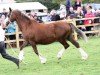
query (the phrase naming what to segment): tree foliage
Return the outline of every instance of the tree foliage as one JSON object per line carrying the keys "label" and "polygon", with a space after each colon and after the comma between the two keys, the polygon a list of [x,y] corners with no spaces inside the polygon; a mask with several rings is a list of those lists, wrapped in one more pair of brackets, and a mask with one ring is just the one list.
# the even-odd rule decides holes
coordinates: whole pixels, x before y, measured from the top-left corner
{"label": "tree foliage", "polygon": [[[56,3],[61,4],[59,3],[63,3],[67,0],[15,0],[18,2],[30,2],[34,1],[43,2],[49,2]],[[83,3],[91,2],[92,3],[100,3],[100,0],[82,0]],[[74,2],[76,0],[71,0],[71,2]]]}
{"label": "tree foliage", "polygon": [[[60,4],[66,4],[66,0],[16,0],[16,2],[39,2],[43,4],[48,7],[49,10],[54,9],[58,9]],[[82,0],[82,3],[100,3],[100,0]],[[73,4],[75,0],[71,0],[72,5]]]}

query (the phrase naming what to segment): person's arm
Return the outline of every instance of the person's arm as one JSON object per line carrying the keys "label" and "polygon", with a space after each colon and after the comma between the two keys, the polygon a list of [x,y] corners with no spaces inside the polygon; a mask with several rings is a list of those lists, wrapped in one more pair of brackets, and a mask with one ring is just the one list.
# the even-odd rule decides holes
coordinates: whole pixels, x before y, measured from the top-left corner
{"label": "person's arm", "polygon": [[5,32],[2,28],[2,26],[0,26],[0,41],[4,41],[5,36]]}

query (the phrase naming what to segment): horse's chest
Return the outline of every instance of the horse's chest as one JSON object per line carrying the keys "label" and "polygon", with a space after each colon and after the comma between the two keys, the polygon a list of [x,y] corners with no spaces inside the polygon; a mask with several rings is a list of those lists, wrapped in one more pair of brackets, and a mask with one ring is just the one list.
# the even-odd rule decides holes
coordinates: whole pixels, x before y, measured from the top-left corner
{"label": "horse's chest", "polygon": [[27,31],[26,32],[22,32],[23,34],[23,38],[28,41],[28,40],[33,39],[34,39],[35,34],[33,33],[35,32]]}

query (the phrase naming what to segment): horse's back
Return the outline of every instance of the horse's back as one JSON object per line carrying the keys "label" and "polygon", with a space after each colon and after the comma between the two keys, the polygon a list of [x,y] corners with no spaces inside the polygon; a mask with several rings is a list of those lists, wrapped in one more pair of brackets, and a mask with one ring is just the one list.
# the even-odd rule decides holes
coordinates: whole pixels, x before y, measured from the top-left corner
{"label": "horse's back", "polygon": [[70,24],[66,22],[68,21],[65,20],[61,20],[57,21],[53,21],[48,23],[45,23],[46,29],[47,31],[51,30],[50,31],[52,30],[55,34],[58,38],[59,37],[65,34],[70,35],[68,34],[72,33]]}

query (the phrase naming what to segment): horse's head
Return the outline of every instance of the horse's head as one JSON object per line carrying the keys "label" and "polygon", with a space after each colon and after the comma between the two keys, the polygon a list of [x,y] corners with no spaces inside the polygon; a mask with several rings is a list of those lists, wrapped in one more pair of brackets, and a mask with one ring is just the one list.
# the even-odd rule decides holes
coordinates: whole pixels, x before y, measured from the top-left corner
{"label": "horse's head", "polygon": [[16,16],[15,11],[10,8],[9,9],[8,18],[10,22],[14,22],[16,20]]}
{"label": "horse's head", "polygon": [[9,7],[9,12],[7,17],[4,22],[6,25],[6,26],[10,25],[8,24],[12,22],[15,21],[15,17],[13,13],[12,14],[13,10],[10,8]]}
{"label": "horse's head", "polygon": [[21,13],[21,12],[17,10],[12,10],[10,7],[9,9],[8,18],[6,18],[5,22],[7,26],[10,22],[13,22],[17,20],[15,19],[19,16],[17,15]]}

